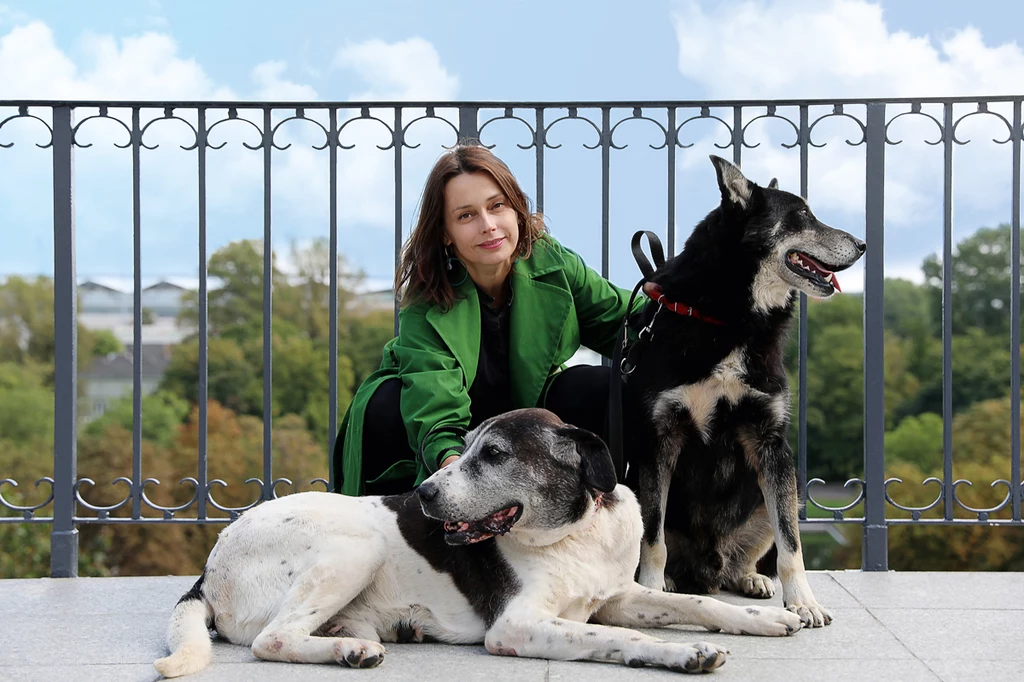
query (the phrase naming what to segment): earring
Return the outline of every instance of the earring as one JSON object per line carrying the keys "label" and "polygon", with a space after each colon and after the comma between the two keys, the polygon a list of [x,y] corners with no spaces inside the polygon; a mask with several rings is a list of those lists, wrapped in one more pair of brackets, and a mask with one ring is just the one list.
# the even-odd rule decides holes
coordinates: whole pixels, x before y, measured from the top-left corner
{"label": "earring", "polygon": [[464,283],[468,275],[468,270],[460,259],[454,255],[451,245],[447,245],[445,248],[444,253],[446,257],[445,264],[446,269],[449,273],[452,271],[455,264],[461,265],[464,271],[463,277],[457,282],[451,283],[452,287],[457,287]]}

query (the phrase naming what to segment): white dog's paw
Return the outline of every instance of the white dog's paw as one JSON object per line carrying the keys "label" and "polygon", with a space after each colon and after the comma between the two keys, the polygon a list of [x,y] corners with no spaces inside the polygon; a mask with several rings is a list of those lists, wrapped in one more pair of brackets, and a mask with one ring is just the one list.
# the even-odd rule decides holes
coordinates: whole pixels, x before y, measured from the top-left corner
{"label": "white dog's paw", "polygon": [[768,636],[786,636],[794,634],[801,629],[802,623],[801,618],[796,614],[782,608],[761,606],[736,606],[738,617],[723,626],[722,630],[730,634]]}
{"label": "white dog's paw", "polygon": [[771,578],[761,574],[755,573],[751,573],[742,577],[736,582],[735,589],[741,594],[746,596],[755,598],[768,599],[773,597],[775,593],[775,585]]}
{"label": "white dog's paw", "polygon": [[673,645],[674,652],[667,663],[666,667],[676,672],[691,673],[697,673],[710,672],[724,664],[729,652],[715,645],[703,642],[686,645]]}
{"label": "white dog's paw", "polygon": [[815,628],[829,625],[833,619],[829,611],[815,601],[812,600],[806,603],[799,603],[787,605],[787,609],[791,612],[797,614],[805,627],[811,627]]}
{"label": "white dog's paw", "polygon": [[334,656],[338,662],[353,668],[372,668],[378,666],[383,660],[386,650],[380,643],[354,638],[341,638],[334,646]]}

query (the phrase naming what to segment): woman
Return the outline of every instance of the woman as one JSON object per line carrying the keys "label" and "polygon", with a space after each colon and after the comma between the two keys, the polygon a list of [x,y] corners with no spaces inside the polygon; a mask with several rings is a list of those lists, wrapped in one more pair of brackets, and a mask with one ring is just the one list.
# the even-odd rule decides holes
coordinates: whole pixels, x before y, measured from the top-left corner
{"label": "woman", "polygon": [[334,449],[335,491],[350,495],[398,493],[410,490],[435,471],[458,459],[465,431],[492,416],[515,408],[544,406],[566,422],[604,435],[609,374],[606,366],[563,367],[582,344],[610,357],[622,319],[626,313],[630,293],[611,284],[547,234],[541,216],[530,212],[529,200],[505,164],[483,146],[461,145],[440,157],[427,178],[417,224],[404,248],[396,277],[396,291],[401,292],[400,334],[385,345],[380,369],[367,377],[357,391],[342,424]]}

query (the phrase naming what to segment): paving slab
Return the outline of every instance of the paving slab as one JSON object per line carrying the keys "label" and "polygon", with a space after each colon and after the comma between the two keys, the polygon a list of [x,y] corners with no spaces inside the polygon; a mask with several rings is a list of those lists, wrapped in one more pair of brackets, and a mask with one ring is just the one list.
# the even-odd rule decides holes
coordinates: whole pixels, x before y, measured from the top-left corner
{"label": "paving slab", "polygon": [[[789,638],[735,637],[688,626],[646,631],[673,642],[713,642],[731,651],[728,662],[714,674],[714,679],[772,681],[885,679],[915,682],[1024,679],[1024,574],[906,572],[872,573],[840,571],[810,573],[808,578],[818,600],[833,612],[836,622],[825,628],[804,630]],[[0,580],[0,682],[50,682],[54,680],[98,680],[151,682],[158,678],[151,661],[166,654],[165,636],[169,613],[180,596],[190,588],[196,576],[163,577]],[[589,679],[593,682],[641,681],[678,678],[677,674],[650,668],[638,670],[610,663],[548,661],[489,656],[482,646],[452,646],[436,644],[390,644],[382,667],[358,672],[334,665],[293,665],[258,661],[248,649],[215,640],[212,665],[191,679],[200,682],[307,681],[353,679],[381,682],[415,679],[419,682],[475,682]],[[715,595],[728,603],[781,606],[781,588],[772,600],[752,600],[729,594]]]}

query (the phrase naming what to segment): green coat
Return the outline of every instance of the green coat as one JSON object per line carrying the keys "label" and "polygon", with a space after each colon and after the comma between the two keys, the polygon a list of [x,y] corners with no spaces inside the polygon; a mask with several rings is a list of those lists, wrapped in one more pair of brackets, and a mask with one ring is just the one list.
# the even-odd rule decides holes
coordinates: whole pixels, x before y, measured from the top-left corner
{"label": "green coat", "polygon": [[[481,334],[480,304],[475,284],[468,278],[455,289],[457,301],[447,313],[432,305],[415,304],[399,312],[399,335],[385,345],[380,369],[368,376],[357,390],[342,423],[334,449],[335,491],[354,496],[363,494],[362,453],[364,414],[370,398],[383,381],[397,376],[403,380],[400,408],[411,448],[416,452],[427,433],[438,424],[467,427],[470,421],[469,389],[476,375]],[[542,406],[547,387],[582,344],[609,358],[631,293],[615,286],[585,265],[578,255],[547,236],[536,242],[530,257],[517,261],[512,268],[509,352],[511,408]],[[462,445],[462,440],[450,432],[438,431],[424,445],[424,456],[435,471],[451,449]],[[411,459],[400,461],[383,473],[376,482],[414,476],[417,485],[431,473],[420,463]],[[635,308],[644,304],[639,296]]]}

